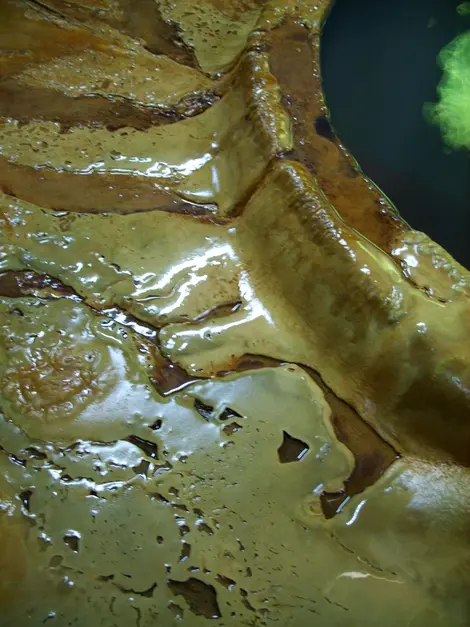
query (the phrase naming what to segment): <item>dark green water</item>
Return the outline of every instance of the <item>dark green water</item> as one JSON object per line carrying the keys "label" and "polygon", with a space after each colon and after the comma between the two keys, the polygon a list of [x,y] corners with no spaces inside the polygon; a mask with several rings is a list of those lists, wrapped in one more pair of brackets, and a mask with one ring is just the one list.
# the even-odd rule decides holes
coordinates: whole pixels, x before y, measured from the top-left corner
{"label": "dark green water", "polygon": [[470,28],[470,18],[460,17],[455,10],[460,1],[437,0],[337,0],[323,33],[322,61],[325,91],[333,125],[342,140],[359,162],[366,174],[372,178],[396,204],[401,214],[414,228],[424,231],[448,250],[462,263],[470,268],[470,156],[468,151],[451,152],[442,142],[439,129],[431,127],[423,117],[423,104],[437,101],[436,87],[442,75],[436,60],[440,50],[459,33]]}

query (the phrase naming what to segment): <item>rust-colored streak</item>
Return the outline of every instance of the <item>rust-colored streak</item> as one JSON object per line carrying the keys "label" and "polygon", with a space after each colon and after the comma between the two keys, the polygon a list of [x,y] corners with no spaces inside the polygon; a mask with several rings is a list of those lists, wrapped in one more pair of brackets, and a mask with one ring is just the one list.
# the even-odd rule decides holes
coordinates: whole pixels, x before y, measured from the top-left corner
{"label": "rust-colored streak", "polygon": [[62,0],[41,0],[41,6],[59,15],[74,21],[87,22],[103,22],[136,39],[143,40],[147,49],[154,54],[165,55],[182,64],[192,67],[197,67],[194,51],[182,41],[177,25],[164,20],[159,10],[158,3],[154,0],[119,0],[117,10],[112,8],[105,2],[96,2],[94,6],[86,6]]}
{"label": "rust-colored streak", "polygon": [[[54,89],[27,86],[18,83],[12,78],[0,81],[0,116],[14,119],[24,123],[39,119],[61,123],[63,131],[77,125],[103,126],[111,130],[126,127],[142,130],[146,130],[152,126],[166,125],[182,120],[185,116],[174,109],[163,110],[150,107],[140,107],[124,99],[118,99],[114,100],[103,96],[85,95],[78,97],[72,97]],[[206,102],[210,102],[210,98],[206,98]]]}
{"label": "rust-colored streak", "polygon": [[160,211],[204,218],[212,216],[213,206],[201,206],[184,200],[174,194],[158,189],[152,181],[144,176],[117,174],[102,174],[98,173],[86,174],[60,172],[47,168],[35,168],[11,163],[5,158],[0,158],[0,189],[7,194],[49,209],[81,213],[112,213],[125,214],[146,211]]}
{"label": "rust-colored streak", "polygon": [[85,29],[71,24],[66,28],[61,25],[59,21],[51,20],[43,13],[40,6],[38,11],[34,12],[34,5],[20,0],[6,0],[2,5],[2,12],[0,24],[0,76],[5,77],[12,76],[22,71],[25,67],[35,63],[43,63],[50,59],[72,54],[79,54],[84,50],[93,50],[110,54],[115,53],[115,49],[104,39],[96,35],[89,29]]}
{"label": "rust-colored streak", "polygon": [[0,274],[0,297],[18,298],[43,291],[50,292],[58,296],[69,296],[73,295],[73,291],[59,281],[45,274],[38,274],[31,271],[7,271]]}
{"label": "rust-colored streak", "polygon": [[216,377],[221,377],[226,376],[234,371],[239,373],[251,370],[256,370],[264,368],[274,368],[279,366],[282,364],[279,360],[259,355],[249,355],[247,354],[238,359],[236,359],[231,363],[226,364],[226,367],[217,373]]}
{"label": "rust-colored streak", "polygon": [[[95,314],[113,317],[110,310],[102,312],[89,305],[69,287],[57,279],[48,275],[36,273],[32,271],[7,271],[0,274],[0,297],[13,298],[19,298],[32,295],[44,298],[72,297],[79,300],[89,307]],[[181,368],[163,356],[156,345],[147,337],[136,333],[133,337],[140,353],[148,357],[148,372],[150,381],[161,396],[166,396],[199,379],[189,375]],[[126,314],[128,328],[134,329],[135,321],[142,327],[146,324]],[[18,314],[21,315],[21,310],[17,309]],[[148,333],[152,328],[146,327]],[[115,310],[124,314],[123,310]]]}
{"label": "rust-colored streak", "polygon": [[282,26],[268,33],[270,69],[280,85],[284,105],[293,120],[294,150],[289,156],[305,165],[316,177],[328,199],[336,208],[346,222],[384,250],[390,252],[397,235],[409,228],[398,216],[395,209],[363,173],[357,164],[341,145],[328,123],[328,113],[323,96],[320,69],[320,35],[311,35],[307,28],[288,20]]}
{"label": "rust-colored streak", "polygon": [[[396,450],[378,435],[376,431],[362,419],[354,409],[335,395],[333,391],[326,385],[319,374],[310,368],[301,366],[321,389],[331,410],[331,422],[338,440],[347,446],[355,458],[355,466],[350,476],[344,484],[344,490],[338,493],[324,493],[321,497],[322,508],[326,519],[335,516],[341,504],[346,500],[362,492],[377,481],[399,456]],[[259,355],[244,355],[235,365],[232,369],[238,372],[244,372],[248,370],[277,367],[285,364],[277,360]],[[228,374],[228,370],[218,375]]]}
{"label": "rust-colored streak", "polygon": [[[199,379],[188,375],[186,371],[163,356],[156,345],[146,342],[150,352],[151,362],[150,380],[160,395],[165,396],[170,394]],[[139,337],[141,345],[142,340]]]}
{"label": "rust-colored streak", "polygon": [[323,493],[321,497],[321,505],[326,518],[331,518],[335,516],[340,506],[348,499],[362,492],[377,481],[399,456],[396,450],[378,435],[376,431],[361,418],[354,409],[335,395],[325,384],[319,375],[309,368],[304,368],[314,381],[321,387],[331,411],[331,421],[338,440],[347,446],[354,456],[355,465],[350,477],[344,482],[344,490],[338,493]]}
{"label": "rust-colored streak", "polygon": [[179,29],[176,24],[165,21],[162,16],[155,0],[120,0],[120,4],[123,10],[123,16],[120,25],[123,30],[133,37],[143,39],[148,50],[154,54],[165,55],[182,64],[192,67],[198,66],[193,49],[186,45],[181,38]]}

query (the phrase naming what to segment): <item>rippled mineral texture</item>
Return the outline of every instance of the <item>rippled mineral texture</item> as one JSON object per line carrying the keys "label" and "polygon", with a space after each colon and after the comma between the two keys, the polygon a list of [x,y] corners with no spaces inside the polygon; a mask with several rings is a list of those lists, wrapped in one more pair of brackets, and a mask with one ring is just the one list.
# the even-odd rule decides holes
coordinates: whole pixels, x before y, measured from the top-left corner
{"label": "rippled mineral texture", "polygon": [[0,223],[0,407],[0,624],[4,627],[157,627],[186,626],[377,627],[467,627],[470,619],[470,428],[469,273],[425,235],[411,229],[348,153],[331,126],[322,93],[319,60],[320,30],[330,7],[330,0],[2,0],[0,11]]}

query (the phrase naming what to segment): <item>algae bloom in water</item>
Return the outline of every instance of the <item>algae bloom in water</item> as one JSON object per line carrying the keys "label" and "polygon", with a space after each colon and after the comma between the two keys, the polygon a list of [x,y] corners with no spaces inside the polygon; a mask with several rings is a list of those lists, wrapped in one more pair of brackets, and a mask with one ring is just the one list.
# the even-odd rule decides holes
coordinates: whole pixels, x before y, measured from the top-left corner
{"label": "algae bloom in water", "polygon": [[[470,149],[470,30],[460,35],[442,50],[439,58],[443,71],[443,76],[438,88],[440,103],[426,106],[426,112],[432,122],[439,125],[445,141],[453,148],[465,148]],[[465,3],[460,7],[466,7],[470,14],[470,3]]]}

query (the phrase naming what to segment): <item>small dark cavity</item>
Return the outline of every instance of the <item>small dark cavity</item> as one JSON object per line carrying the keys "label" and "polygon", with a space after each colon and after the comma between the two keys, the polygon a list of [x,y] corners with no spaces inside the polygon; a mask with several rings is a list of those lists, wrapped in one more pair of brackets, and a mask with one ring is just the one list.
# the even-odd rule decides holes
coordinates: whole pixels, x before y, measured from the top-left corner
{"label": "small dark cavity", "polygon": [[216,581],[221,585],[225,587],[228,591],[232,590],[236,583],[234,580],[228,577],[218,574],[216,577]]}
{"label": "small dark cavity", "polygon": [[114,574],[109,574],[111,575],[101,575],[98,577],[98,581],[103,582],[110,582],[114,580],[115,576]]}
{"label": "small dark cavity", "polygon": [[209,619],[214,619],[221,618],[221,613],[217,601],[217,593],[214,587],[196,578],[190,578],[185,581],[168,580],[168,587],[175,596],[182,596],[188,604],[190,611],[199,616],[203,616]]}
{"label": "small dark cavity", "polygon": [[172,507],[181,511],[183,511],[187,513],[189,513],[189,510],[187,506],[183,504],[172,503]]}
{"label": "small dark cavity", "polygon": [[226,421],[226,420],[238,418],[242,420],[243,416],[231,408],[228,407],[224,409],[224,411],[220,414],[219,419],[222,421]]}
{"label": "small dark cavity", "polygon": [[336,138],[333,130],[329,120],[325,115],[321,115],[316,118],[315,123],[315,130],[318,135],[332,142],[335,142]]}
{"label": "small dark cavity", "polygon": [[178,605],[171,601],[168,603],[168,607],[175,617],[181,620],[184,616],[184,610]]}
{"label": "small dark cavity", "polygon": [[211,536],[214,535],[214,532],[205,522],[201,521],[197,521],[196,523],[196,527],[199,531],[207,534]]}
{"label": "small dark cavity", "polygon": [[185,117],[191,117],[201,113],[212,106],[220,98],[215,92],[207,92],[199,93],[188,97],[179,103],[178,108],[178,112]]}
{"label": "small dark cavity", "polygon": [[158,430],[160,430],[162,426],[162,421],[161,419],[157,419],[151,426],[150,428],[155,431]]}
{"label": "small dark cavity", "polygon": [[166,461],[165,463],[159,464],[155,466],[156,471],[152,474],[156,475],[161,474],[161,473],[170,471],[174,468],[170,462]]}
{"label": "small dark cavity", "polygon": [[278,455],[280,463],[290,463],[299,461],[307,454],[310,449],[306,443],[299,439],[295,438],[285,431],[283,431],[283,441],[278,450]]}
{"label": "small dark cavity", "polygon": [[41,451],[34,447],[29,447],[25,449],[25,453],[27,454],[29,458],[39,460],[45,460],[47,459],[47,455]]}
{"label": "small dark cavity", "polygon": [[343,506],[350,498],[347,494],[346,490],[342,490],[335,493],[331,493],[323,492],[321,495],[320,500],[323,513],[326,519],[330,519],[340,512]]}
{"label": "small dark cavity", "polygon": [[79,552],[80,541],[80,537],[78,534],[74,533],[71,533],[64,535],[63,539],[65,544],[75,553]]}
{"label": "small dark cavity", "polygon": [[158,501],[167,504],[169,504],[169,500],[166,497],[159,493],[156,493],[152,494],[152,498],[153,498]]}
{"label": "small dark cavity", "polygon": [[157,542],[159,545],[163,544],[164,540],[163,536],[159,535],[158,537],[157,535]]}
{"label": "small dark cavity", "polygon": [[230,424],[225,426],[224,425],[223,431],[225,434],[229,436],[237,432],[243,428],[239,423],[234,422]]}
{"label": "small dark cavity", "polygon": [[[17,456],[13,454],[9,454],[8,457],[9,461],[10,461],[16,465],[26,468],[27,461],[18,457]],[[1,451],[5,449],[2,449],[0,446]]]}
{"label": "small dark cavity", "polygon": [[157,587],[157,583],[155,583],[150,587],[142,591],[131,589],[126,588],[117,584],[113,584],[122,592],[128,594],[133,594],[148,598],[152,598],[154,591]]}
{"label": "small dark cavity", "polygon": [[330,605],[334,605],[346,611],[350,611],[348,610],[350,609],[342,605],[341,604],[331,600],[329,598],[325,596],[324,598]]}
{"label": "small dark cavity", "polygon": [[61,477],[61,482],[64,483],[70,483],[74,481],[74,480],[70,475],[66,474],[62,474]]}
{"label": "small dark cavity", "polygon": [[248,599],[248,593],[245,589],[240,589],[240,594],[242,598],[242,603],[249,611],[256,612],[256,610],[251,604]]}
{"label": "small dark cavity", "polygon": [[177,521],[178,526],[181,538],[182,537],[183,537],[189,533],[190,533],[190,528],[184,522],[184,520],[179,520],[181,521]]}
{"label": "small dark cavity", "polygon": [[38,544],[40,552],[44,552],[45,551],[50,547],[51,543],[50,539],[40,535],[37,539]]}
{"label": "small dark cavity", "polygon": [[158,447],[156,443],[143,439],[137,436],[131,435],[125,439],[130,443],[134,445],[144,452],[147,456],[153,459],[159,459],[158,454]]}
{"label": "small dark cavity", "polygon": [[33,493],[31,490],[25,490],[19,494],[19,497],[25,510],[30,513],[30,500]]}
{"label": "small dark cavity", "polygon": [[196,410],[206,421],[210,421],[214,411],[213,407],[203,403],[203,402],[198,399],[194,399],[194,407]]}
{"label": "small dark cavity", "polygon": [[154,583],[151,587],[146,590],[139,592],[140,591],[135,592],[134,590],[134,592],[139,595],[147,598],[151,598],[153,595],[154,591],[157,587],[157,583]]}
{"label": "small dark cavity", "polygon": [[191,546],[188,542],[183,542],[182,545],[181,553],[179,558],[179,562],[183,562],[189,558],[191,554]]}
{"label": "small dark cavity", "polygon": [[63,557],[60,555],[53,555],[50,560],[49,562],[49,566],[52,568],[55,568],[60,566],[61,565],[63,561]]}
{"label": "small dark cavity", "polygon": [[47,616],[42,622],[42,624],[46,624],[48,622],[52,620],[55,620],[57,616],[55,611],[50,611]]}
{"label": "small dark cavity", "polygon": [[139,464],[134,467],[133,468],[134,473],[137,475],[141,475],[146,477],[151,463],[146,460],[141,460]]}

